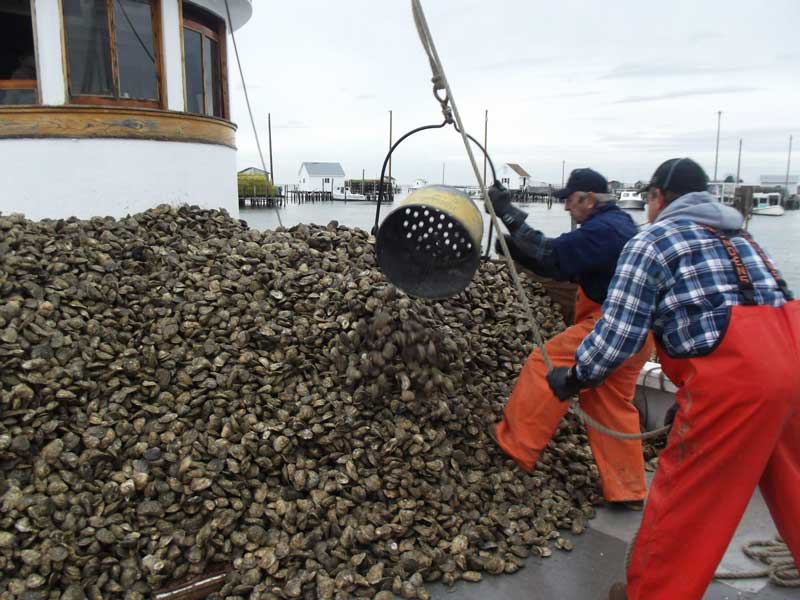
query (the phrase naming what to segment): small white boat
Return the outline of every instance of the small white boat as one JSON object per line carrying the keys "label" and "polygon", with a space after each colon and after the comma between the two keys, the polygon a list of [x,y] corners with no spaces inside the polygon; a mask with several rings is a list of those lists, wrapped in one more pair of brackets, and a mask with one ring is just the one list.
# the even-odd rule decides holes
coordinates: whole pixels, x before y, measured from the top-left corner
{"label": "small white boat", "polygon": [[781,195],[778,193],[753,193],[753,203],[752,214],[766,216],[780,216],[784,215],[784,209],[780,203]]}
{"label": "small white boat", "polygon": [[622,190],[619,198],[617,202],[618,206],[623,209],[640,210],[644,210],[646,203],[645,199],[643,197],[642,193],[637,190]]}
{"label": "small white boat", "polygon": [[332,196],[333,200],[344,201],[365,201],[368,199],[365,195],[357,193],[353,193],[349,188],[345,187],[337,187]]}

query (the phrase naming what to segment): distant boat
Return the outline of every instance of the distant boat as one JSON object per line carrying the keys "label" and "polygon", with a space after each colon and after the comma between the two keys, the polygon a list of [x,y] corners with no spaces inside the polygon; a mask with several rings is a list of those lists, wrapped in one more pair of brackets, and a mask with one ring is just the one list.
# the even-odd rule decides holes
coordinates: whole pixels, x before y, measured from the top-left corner
{"label": "distant boat", "polygon": [[784,215],[784,208],[781,206],[780,201],[781,195],[778,193],[753,193],[753,202],[752,215],[774,216],[780,216]]}
{"label": "distant boat", "polygon": [[642,193],[637,190],[622,190],[620,197],[617,203],[618,206],[623,209],[640,210],[644,210],[646,203],[642,196]]}
{"label": "distant boat", "polygon": [[335,191],[332,194],[333,200],[344,201],[366,201],[367,197],[362,194],[352,192],[349,188],[345,187],[337,187]]}

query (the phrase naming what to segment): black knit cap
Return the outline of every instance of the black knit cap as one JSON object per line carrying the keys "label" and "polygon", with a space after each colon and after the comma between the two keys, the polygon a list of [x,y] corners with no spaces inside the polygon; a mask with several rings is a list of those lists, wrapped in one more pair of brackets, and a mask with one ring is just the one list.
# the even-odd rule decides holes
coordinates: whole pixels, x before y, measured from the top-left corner
{"label": "black knit cap", "polygon": [[658,188],[665,192],[669,191],[681,195],[692,192],[707,191],[708,183],[708,177],[702,167],[690,158],[673,158],[664,162],[657,168],[648,184],[639,191],[645,192],[652,188]]}

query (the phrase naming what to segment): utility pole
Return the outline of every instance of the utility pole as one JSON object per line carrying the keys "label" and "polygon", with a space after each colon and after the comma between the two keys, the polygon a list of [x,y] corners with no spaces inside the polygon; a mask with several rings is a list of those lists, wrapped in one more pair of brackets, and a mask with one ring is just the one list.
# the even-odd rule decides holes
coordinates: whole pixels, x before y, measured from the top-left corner
{"label": "utility pole", "polygon": [[443,161],[442,168],[442,185],[444,185],[445,181],[445,161]]}
{"label": "utility pole", "polygon": [[742,138],[740,138],[739,143],[738,157],[737,164],[736,180],[735,183],[737,188],[740,180],[740,178],[741,156],[742,152]]}
{"label": "utility pole", "polygon": [[270,168],[270,182],[274,187],[274,179],[273,156],[272,145],[271,122],[271,113],[268,113],[268,128],[269,146]]}
{"label": "utility pole", "polygon": [[784,204],[789,195],[789,177],[791,161],[792,145],[793,140],[793,136],[790,135],[789,142],[789,149],[788,154],[786,174],[785,183],[785,195]]}
{"label": "utility pole", "polygon": [[[394,194],[392,179],[392,159],[390,155],[389,162],[389,198],[391,202],[393,199],[393,192]],[[393,113],[391,109],[389,112],[389,150],[391,151],[392,144],[393,130]]]}
{"label": "utility pole", "polygon": [[486,179],[487,164],[488,144],[488,108],[485,111],[485,119],[484,142],[484,148],[485,150],[484,155],[483,174],[483,178],[484,186],[487,186]]}
{"label": "utility pole", "polygon": [[361,194],[366,196],[365,185],[365,169],[362,168],[362,186],[361,191],[360,189]]}
{"label": "utility pole", "polygon": [[721,117],[722,111],[718,111],[718,122],[716,140],[715,164],[714,167],[714,176],[713,181],[717,182],[718,155],[719,153],[720,126],[721,122]]}
{"label": "utility pole", "polygon": [[565,160],[562,160],[562,172],[561,189],[563,189],[565,184]]}

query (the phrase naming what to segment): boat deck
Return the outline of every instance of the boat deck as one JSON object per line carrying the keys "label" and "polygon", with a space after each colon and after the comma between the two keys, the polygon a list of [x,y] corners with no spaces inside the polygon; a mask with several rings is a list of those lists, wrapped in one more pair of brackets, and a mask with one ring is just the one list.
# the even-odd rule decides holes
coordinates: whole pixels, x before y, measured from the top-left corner
{"label": "boat deck", "polygon": [[[642,514],[618,508],[603,507],[598,509],[598,517],[592,520],[586,532],[575,538],[575,549],[569,553],[555,550],[550,558],[529,558],[525,568],[512,575],[496,577],[487,576],[478,584],[459,583],[450,588],[440,585],[432,587],[433,600],[457,599],[462,600],[605,600],[613,582],[624,580],[624,561],[628,543],[638,528]],[[764,567],[742,554],[741,547],[745,542],[760,539],[774,539],[776,530],[761,495],[756,492],[719,568],[720,571],[740,572]],[[787,600],[800,599],[800,588],[787,588],[771,585],[765,578],[760,580],[714,581],[703,597],[704,600]]]}

